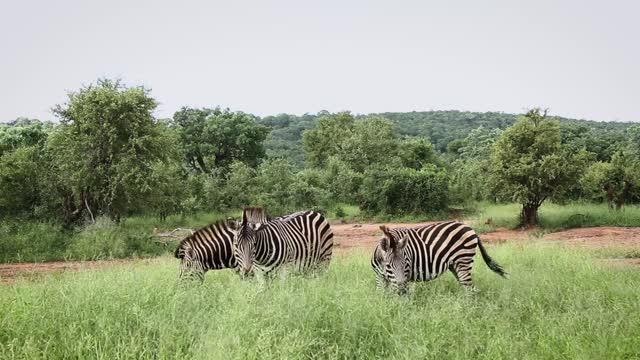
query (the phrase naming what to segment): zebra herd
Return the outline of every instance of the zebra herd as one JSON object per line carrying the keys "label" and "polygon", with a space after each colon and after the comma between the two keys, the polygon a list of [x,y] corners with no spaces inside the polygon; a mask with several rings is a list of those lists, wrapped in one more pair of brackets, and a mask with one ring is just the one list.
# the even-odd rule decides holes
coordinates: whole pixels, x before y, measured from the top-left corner
{"label": "zebra herd", "polygon": [[[269,274],[280,268],[288,267],[300,272],[318,268],[327,269],[332,255],[333,233],[328,222],[322,214],[314,211],[303,211],[271,219],[261,207],[244,208],[241,221],[230,220],[220,221],[201,228],[180,242],[175,252],[175,257],[181,260],[179,278],[204,280],[204,274],[209,270],[231,268],[243,276],[251,275],[256,270],[264,274]],[[465,224],[455,221],[449,221],[412,228],[388,228],[381,225],[383,235],[374,249],[371,264],[376,276],[376,284],[379,289],[389,287],[399,293],[406,293],[408,282],[432,280],[448,270],[452,272],[461,286],[469,290],[474,290],[471,274],[476,248],[479,248],[482,258],[491,270],[504,277],[506,273],[501,266],[491,259],[475,231]]]}

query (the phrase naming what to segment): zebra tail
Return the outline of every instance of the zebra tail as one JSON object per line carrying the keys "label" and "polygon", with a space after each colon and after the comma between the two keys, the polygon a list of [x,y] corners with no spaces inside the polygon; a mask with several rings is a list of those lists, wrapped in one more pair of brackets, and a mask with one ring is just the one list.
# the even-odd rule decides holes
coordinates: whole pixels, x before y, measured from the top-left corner
{"label": "zebra tail", "polygon": [[483,245],[478,236],[478,246],[480,250],[482,257],[484,261],[490,269],[499,275],[505,278],[508,274],[503,268],[490,257]]}

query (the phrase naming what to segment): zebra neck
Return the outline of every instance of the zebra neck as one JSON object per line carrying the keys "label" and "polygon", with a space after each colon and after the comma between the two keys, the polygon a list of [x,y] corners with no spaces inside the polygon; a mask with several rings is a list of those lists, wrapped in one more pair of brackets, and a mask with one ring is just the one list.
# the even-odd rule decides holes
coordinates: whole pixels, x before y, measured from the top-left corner
{"label": "zebra neck", "polygon": [[255,259],[258,264],[266,264],[271,262],[274,258],[274,254],[277,250],[278,246],[278,238],[272,238],[269,234],[268,229],[264,229],[256,234],[256,246],[255,250],[256,252]]}

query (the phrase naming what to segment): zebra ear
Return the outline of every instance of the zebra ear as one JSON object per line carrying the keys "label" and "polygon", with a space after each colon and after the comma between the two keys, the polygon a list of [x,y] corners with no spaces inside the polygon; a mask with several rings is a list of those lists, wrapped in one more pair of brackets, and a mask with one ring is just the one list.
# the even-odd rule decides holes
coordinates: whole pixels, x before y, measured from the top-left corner
{"label": "zebra ear", "polygon": [[247,214],[247,209],[245,209],[247,208],[243,209],[242,220],[241,224],[244,225],[246,225],[248,221]]}
{"label": "zebra ear", "polygon": [[228,217],[227,220],[227,225],[230,229],[235,230],[237,230],[238,229],[240,224],[239,223],[237,220],[230,217]]}
{"label": "zebra ear", "polygon": [[405,235],[398,241],[396,246],[396,250],[402,250],[407,244],[408,240],[408,236]]}
{"label": "zebra ear", "polygon": [[390,249],[390,243],[388,238],[386,237],[382,237],[384,238],[380,239],[380,247],[383,252],[388,252]]}
{"label": "zebra ear", "polygon": [[396,241],[393,235],[393,234],[390,233],[385,225],[381,225],[380,228],[383,232],[384,236],[382,240],[381,239],[381,244],[382,250],[386,252],[394,249],[396,245]]}

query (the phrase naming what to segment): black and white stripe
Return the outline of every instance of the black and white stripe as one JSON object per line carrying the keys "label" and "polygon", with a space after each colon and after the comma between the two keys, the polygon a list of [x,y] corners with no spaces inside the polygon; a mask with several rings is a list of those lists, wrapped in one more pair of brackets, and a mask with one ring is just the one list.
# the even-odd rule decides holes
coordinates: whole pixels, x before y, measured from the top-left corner
{"label": "black and white stripe", "polygon": [[182,240],[179,244],[174,254],[176,258],[181,259],[179,279],[188,278],[193,278],[202,281],[206,271],[216,269],[237,268],[237,263],[233,254],[233,239],[235,235],[232,224],[225,221],[220,221],[204,227],[196,231],[191,235]]}
{"label": "black and white stripe", "polygon": [[329,224],[321,213],[310,211],[304,211],[267,221],[263,223],[261,219],[265,219],[264,212],[261,208],[246,208],[243,212],[243,220],[239,227],[234,243],[236,260],[242,272],[247,273],[254,267],[263,272],[268,273],[285,264],[292,266],[294,270],[303,271],[320,266],[327,266],[332,256],[333,234]]}
{"label": "black and white stripe", "polygon": [[394,289],[400,292],[406,292],[408,281],[426,281],[434,279],[448,270],[452,272],[460,284],[467,289],[474,289],[471,273],[476,248],[479,248],[483,259],[490,269],[502,276],[506,275],[502,267],[491,259],[474,230],[462,223],[454,221],[450,221],[414,228],[399,228],[391,229],[381,226],[384,235],[375,249],[371,260],[371,264],[376,275],[376,282],[378,287],[385,287],[389,285]]}

